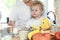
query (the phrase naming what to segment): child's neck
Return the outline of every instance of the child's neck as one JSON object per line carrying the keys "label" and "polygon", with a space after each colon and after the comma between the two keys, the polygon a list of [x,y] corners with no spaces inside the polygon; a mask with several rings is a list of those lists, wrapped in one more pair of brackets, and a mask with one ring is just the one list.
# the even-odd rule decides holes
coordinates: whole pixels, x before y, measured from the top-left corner
{"label": "child's neck", "polygon": [[37,16],[39,17],[35,17],[34,19],[40,19],[41,16]]}

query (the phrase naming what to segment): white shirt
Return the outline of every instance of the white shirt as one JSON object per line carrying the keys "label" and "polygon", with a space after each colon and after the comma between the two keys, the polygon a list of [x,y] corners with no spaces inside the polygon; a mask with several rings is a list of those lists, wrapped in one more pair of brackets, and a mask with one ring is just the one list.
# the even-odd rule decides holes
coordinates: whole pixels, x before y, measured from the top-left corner
{"label": "white shirt", "polygon": [[[44,16],[40,17],[39,19],[35,19],[33,18],[26,23],[28,24],[24,25],[28,28],[35,26],[37,26],[39,28],[42,22],[42,18],[46,18],[47,17],[42,17]],[[51,23],[52,26],[52,22],[47,18],[48,19]]]}
{"label": "white shirt", "polygon": [[10,20],[12,20],[18,23],[19,24],[26,24],[27,21],[31,18],[30,7],[25,4],[24,2],[19,0],[20,1],[16,1],[17,3],[16,4],[12,9],[10,16]]}
{"label": "white shirt", "polygon": [[35,19],[33,18],[27,22],[26,27],[29,28],[33,26],[41,27],[40,26],[42,18],[43,17],[38,18],[40,19]]}

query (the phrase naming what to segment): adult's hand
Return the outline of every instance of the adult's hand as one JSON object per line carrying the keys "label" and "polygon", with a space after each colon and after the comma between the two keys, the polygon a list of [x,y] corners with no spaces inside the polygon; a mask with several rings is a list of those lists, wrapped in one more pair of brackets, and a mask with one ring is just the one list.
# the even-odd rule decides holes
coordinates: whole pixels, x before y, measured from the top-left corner
{"label": "adult's hand", "polygon": [[14,27],[15,26],[15,22],[11,20],[10,20],[8,24],[10,26]]}
{"label": "adult's hand", "polygon": [[15,26],[15,22],[10,20],[8,24],[10,26],[12,26],[8,28],[7,31],[8,33],[13,32],[13,27]]}

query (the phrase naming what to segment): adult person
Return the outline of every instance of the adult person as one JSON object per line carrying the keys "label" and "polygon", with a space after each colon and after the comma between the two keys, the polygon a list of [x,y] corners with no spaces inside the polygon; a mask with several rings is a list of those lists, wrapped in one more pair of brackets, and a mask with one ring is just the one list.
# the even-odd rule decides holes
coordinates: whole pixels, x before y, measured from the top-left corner
{"label": "adult person", "polygon": [[[12,9],[9,19],[9,23],[8,24],[13,27],[17,26],[19,30],[21,30],[25,27],[24,26],[26,23],[31,17],[30,10],[31,5],[32,7],[32,2],[34,1],[30,0],[22,0],[24,1],[17,0],[16,3]],[[9,29],[8,32],[10,31]]]}

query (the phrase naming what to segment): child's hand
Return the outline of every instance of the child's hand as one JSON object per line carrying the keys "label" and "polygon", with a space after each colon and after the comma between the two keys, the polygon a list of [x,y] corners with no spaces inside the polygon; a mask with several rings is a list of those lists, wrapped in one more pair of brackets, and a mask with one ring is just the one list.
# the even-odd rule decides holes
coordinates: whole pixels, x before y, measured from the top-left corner
{"label": "child's hand", "polygon": [[28,28],[26,27],[24,27],[24,31],[28,31]]}
{"label": "child's hand", "polygon": [[55,35],[53,31],[50,31],[50,33],[51,35]]}
{"label": "child's hand", "polygon": [[8,24],[10,26],[14,27],[15,26],[15,22],[10,20]]}

